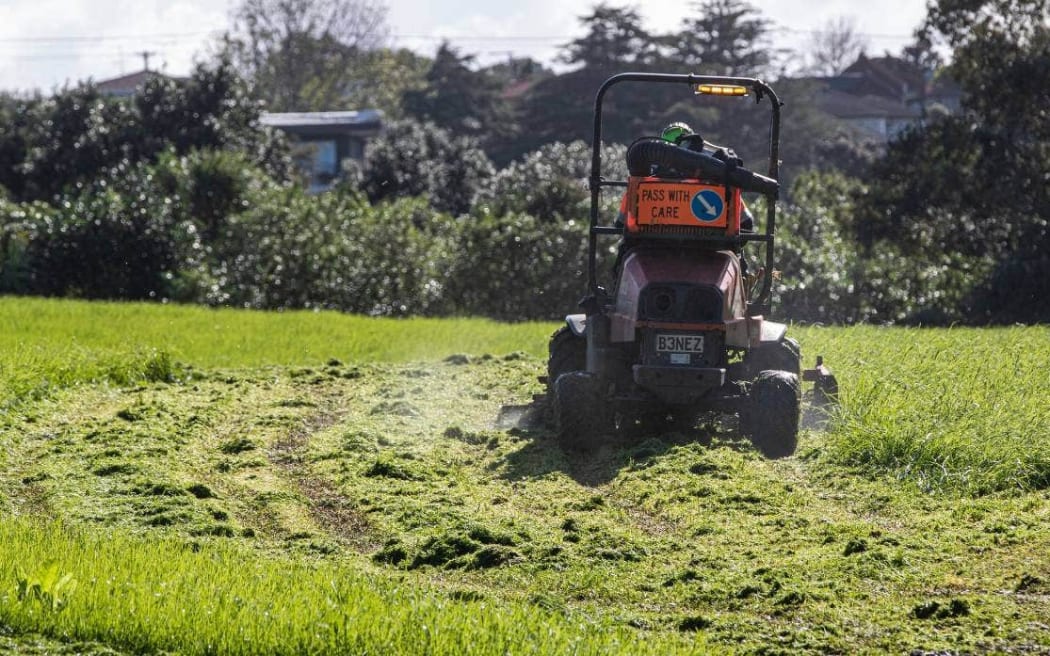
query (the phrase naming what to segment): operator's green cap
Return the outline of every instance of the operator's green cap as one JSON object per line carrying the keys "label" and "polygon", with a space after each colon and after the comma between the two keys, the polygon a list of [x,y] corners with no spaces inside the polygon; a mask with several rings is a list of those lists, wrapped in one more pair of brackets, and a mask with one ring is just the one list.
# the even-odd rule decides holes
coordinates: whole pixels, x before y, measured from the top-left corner
{"label": "operator's green cap", "polygon": [[666,141],[673,143],[676,143],[681,137],[693,134],[695,133],[685,122],[674,122],[667,126],[661,133],[661,138]]}

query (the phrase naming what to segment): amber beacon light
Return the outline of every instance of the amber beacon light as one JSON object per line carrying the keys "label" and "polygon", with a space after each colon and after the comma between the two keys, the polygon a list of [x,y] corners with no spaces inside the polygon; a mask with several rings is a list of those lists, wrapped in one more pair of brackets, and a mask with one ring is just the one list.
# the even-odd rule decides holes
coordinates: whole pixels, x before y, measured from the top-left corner
{"label": "amber beacon light", "polygon": [[719,96],[748,96],[748,90],[745,86],[731,85],[709,84],[700,84],[695,87],[695,92],[699,94]]}

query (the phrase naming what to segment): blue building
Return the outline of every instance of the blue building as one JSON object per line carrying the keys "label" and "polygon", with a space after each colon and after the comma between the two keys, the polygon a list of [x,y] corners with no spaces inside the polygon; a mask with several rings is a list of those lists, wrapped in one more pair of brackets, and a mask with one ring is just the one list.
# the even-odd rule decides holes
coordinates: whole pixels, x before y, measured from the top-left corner
{"label": "blue building", "polygon": [[367,140],[379,133],[382,128],[382,114],[379,110],[367,109],[354,111],[264,113],[261,117],[261,124],[283,131],[290,137],[294,161],[308,183],[310,190],[317,192],[330,188],[341,175],[343,161],[349,159],[362,160]]}

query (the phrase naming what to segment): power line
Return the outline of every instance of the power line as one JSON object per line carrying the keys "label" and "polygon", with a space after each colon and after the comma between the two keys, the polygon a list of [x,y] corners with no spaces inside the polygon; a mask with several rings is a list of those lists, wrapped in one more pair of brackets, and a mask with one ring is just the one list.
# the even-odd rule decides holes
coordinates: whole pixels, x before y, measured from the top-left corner
{"label": "power line", "polygon": [[435,35],[402,34],[395,34],[391,35],[394,39],[410,39],[439,41],[443,40],[472,41],[559,41],[570,40],[579,37],[569,36],[537,35],[533,36],[517,35],[494,36],[468,35],[443,36]]}
{"label": "power line", "polygon": [[[392,34],[393,39],[406,39],[436,41],[446,40],[451,41],[564,41],[580,38],[580,35],[506,35],[502,36],[470,35],[449,35],[445,36],[428,34]],[[780,26],[770,27],[770,31],[806,35],[823,35],[832,32],[828,30],[795,28]],[[898,34],[863,32],[853,32],[858,36],[882,39],[901,39],[913,37],[912,33],[904,34]]]}
{"label": "power line", "polygon": [[[0,38],[0,44],[39,44],[60,43],[71,44],[80,43],[84,44],[136,40],[140,43],[147,41],[155,48],[160,48],[181,50],[188,46],[190,40],[202,36],[220,34],[222,30],[84,36],[80,35],[55,35],[40,37],[18,37]],[[471,42],[482,44],[521,43],[549,43],[555,45],[567,43],[578,37],[570,35],[506,35],[502,36],[474,35],[443,36],[428,34],[390,34],[394,41],[408,40],[427,41]],[[25,61],[42,60],[55,60],[122,56],[127,53],[88,49],[74,52],[55,53],[11,52],[2,54],[9,59]],[[815,36],[827,34],[827,30],[802,29],[783,26],[774,26],[769,30],[776,33]],[[900,40],[911,38],[912,35],[856,32],[857,37]]]}
{"label": "power line", "polygon": [[[221,29],[203,31],[105,35],[58,35],[27,37],[0,37],[0,43],[44,43],[67,42],[92,42],[155,39],[186,39],[209,35],[217,35],[226,31]],[[580,35],[459,35],[405,34],[394,33],[390,35],[393,39],[405,39],[435,41],[547,41],[554,42],[572,40]],[[828,30],[795,28],[783,26],[772,26],[770,31],[806,35],[820,35],[828,33]],[[870,38],[891,39],[911,38],[912,34],[900,34],[856,32],[857,35]]]}
{"label": "power line", "polygon": [[4,55],[9,59],[26,61],[43,60],[51,60],[88,59],[97,59],[117,57],[125,55],[130,53],[112,52],[93,52],[91,53],[56,53],[38,54],[16,55]]}
{"label": "power line", "polygon": [[[775,26],[770,28],[771,31],[785,33],[796,34],[810,36],[821,36],[834,33],[834,30],[819,30],[795,28]],[[853,32],[856,36],[874,39],[891,39],[895,40],[912,38],[914,34],[904,34],[870,33],[862,32]]]}
{"label": "power line", "polygon": [[125,40],[158,39],[181,39],[221,33],[225,30],[210,30],[208,31],[173,33],[150,33],[138,34],[85,36],[81,35],[60,35],[36,37],[6,37],[0,38],[0,43],[43,43],[66,42],[91,42]]}
{"label": "power line", "polygon": [[[0,57],[10,60],[41,60],[84,59],[98,59],[106,57],[118,57],[128,55],[141,55],[141,51],[116,50],[106,49],[91,49],[76,51],[57,51],[50,50],[42,52],[8,52],[0,51]],[[187,46],[179,46],[159,47],[155,46],[148,51],[153,55],[169,55],[173,53],[187,53]]]}

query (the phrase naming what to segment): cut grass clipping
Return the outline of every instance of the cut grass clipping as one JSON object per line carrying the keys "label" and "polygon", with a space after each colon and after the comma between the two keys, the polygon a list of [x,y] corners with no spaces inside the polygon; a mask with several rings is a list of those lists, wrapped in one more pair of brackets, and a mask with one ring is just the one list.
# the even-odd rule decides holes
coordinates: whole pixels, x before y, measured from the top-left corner
{"label": "cut grass clipping", "polygon": [[682,653],[714,651],[814,653],[945,651],[1038,653],[1049,649],[1050,487],[1047,476],[1048,329],[940,330],[793,327],[809,364],[819,352],[839,375],[843,402],[821,431],[804,430],[796,458],[761,459],[730,422],[704,421],[688,430],[615,440],[588,455],[564,451],[543,426],[497,424],[501,405],[527,403],[537,391],[550,324],[504,326],[485,321],[391,321],[317,313],[266,313],[174,307],[5,299],[0,372],[0,501],[0,649],[28,650],[38,634],[71,650],[82,641],[127,652],[317,653]]}
{"label": "cut grass clipping", "polygon": [[[895,476],[930,491],[953,489],[969,493],[1046,488],[1050,483],[1050,385],[1050,328],[954,329],[915,329],[862,326],[836,329],[793,328],[791,333],[802,341],[808,366],[819,352],[840,377],[843,402],[826,449],[833,459]],[[137,304],[0,298],[0,409],[76,384],[98,382],[124,386],[135,382],[170,381],[186,375],[180,364],[198,368],[317,364],[332,359],[345,362],[406,362],[422,359],[436,360],[460,353],[505,353],[519,351],[543,358],[553,324],[531,323],[504,325],[484,320],[376,319],[308,311],[275,313]]]}

